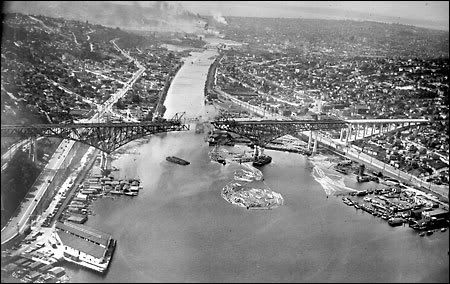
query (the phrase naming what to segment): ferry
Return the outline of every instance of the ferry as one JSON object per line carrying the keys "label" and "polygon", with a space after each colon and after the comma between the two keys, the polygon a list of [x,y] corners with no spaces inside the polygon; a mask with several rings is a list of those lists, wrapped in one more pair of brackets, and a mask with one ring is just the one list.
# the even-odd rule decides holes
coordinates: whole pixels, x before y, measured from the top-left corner
{"label": "ferry", "polygon": [[167,159],[166,160],[170,162],[175,163],[182,165],[188,165],[191,163],[187,161],[177,157],[173,156],[169,156],[165,158]]}

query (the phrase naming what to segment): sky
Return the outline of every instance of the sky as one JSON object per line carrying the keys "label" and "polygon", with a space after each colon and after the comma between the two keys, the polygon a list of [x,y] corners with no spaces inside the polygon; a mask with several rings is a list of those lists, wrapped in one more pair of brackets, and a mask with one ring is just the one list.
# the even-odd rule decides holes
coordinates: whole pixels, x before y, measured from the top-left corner
{"label": "sky", "polygon": [[[225,16],[275,17],[298,18],[344,19],[377,21],[381,22],[396,23],[411,25],[442,30],[449,30],[449,1],[166,1],[179,3],[189,11],[203,15],[210,15],[219,14]],[[149,5],[157,1],[137,1],[144,5]]]}

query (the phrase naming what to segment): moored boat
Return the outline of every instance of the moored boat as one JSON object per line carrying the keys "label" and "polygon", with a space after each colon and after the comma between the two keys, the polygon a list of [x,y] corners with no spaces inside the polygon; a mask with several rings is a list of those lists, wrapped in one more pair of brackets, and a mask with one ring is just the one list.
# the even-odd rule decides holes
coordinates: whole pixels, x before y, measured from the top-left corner
{"label": "moored boat", "polygon": [[256,167],[260,167],[270,163],[272,161],[272,157],[266,155],[263,155],[259,156],[254,160],[252,164]]}
{"label": "moored boat", "polygon": [[170,162],[176,163],[182,165],[188,165],[191,163],[187,161],[177,157],[173,156],[169,156],[165,158],[167,159],[166,160]]}

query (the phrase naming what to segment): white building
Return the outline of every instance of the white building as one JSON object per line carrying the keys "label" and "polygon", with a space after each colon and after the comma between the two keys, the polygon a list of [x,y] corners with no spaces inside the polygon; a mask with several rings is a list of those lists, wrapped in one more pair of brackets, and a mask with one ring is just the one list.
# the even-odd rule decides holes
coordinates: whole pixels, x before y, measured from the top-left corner
{"label": "white building", "polygon": [[64,257],[67,260],[95,270],[97,271],[104,272],[108,266],[115,246],[115,242],[109,234],[96,230],[80,224],[76,224],[69,222],[58,222],[56,225],[56,238],[63,247]]}

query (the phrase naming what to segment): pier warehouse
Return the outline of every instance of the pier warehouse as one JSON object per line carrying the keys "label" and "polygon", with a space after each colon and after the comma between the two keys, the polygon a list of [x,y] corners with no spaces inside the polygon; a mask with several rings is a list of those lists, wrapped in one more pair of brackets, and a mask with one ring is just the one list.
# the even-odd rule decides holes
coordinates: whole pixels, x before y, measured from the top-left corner
{"label": "pier warehouse", "polygon": [[115,248],[115,241],[111,235],[80,224],[76,224],[69,222],[58,222],[56,225],[56,237],[61,244],[62,242],[64,253],[64,258],[69,261],[100,272],[104,272],[107,268]]}

